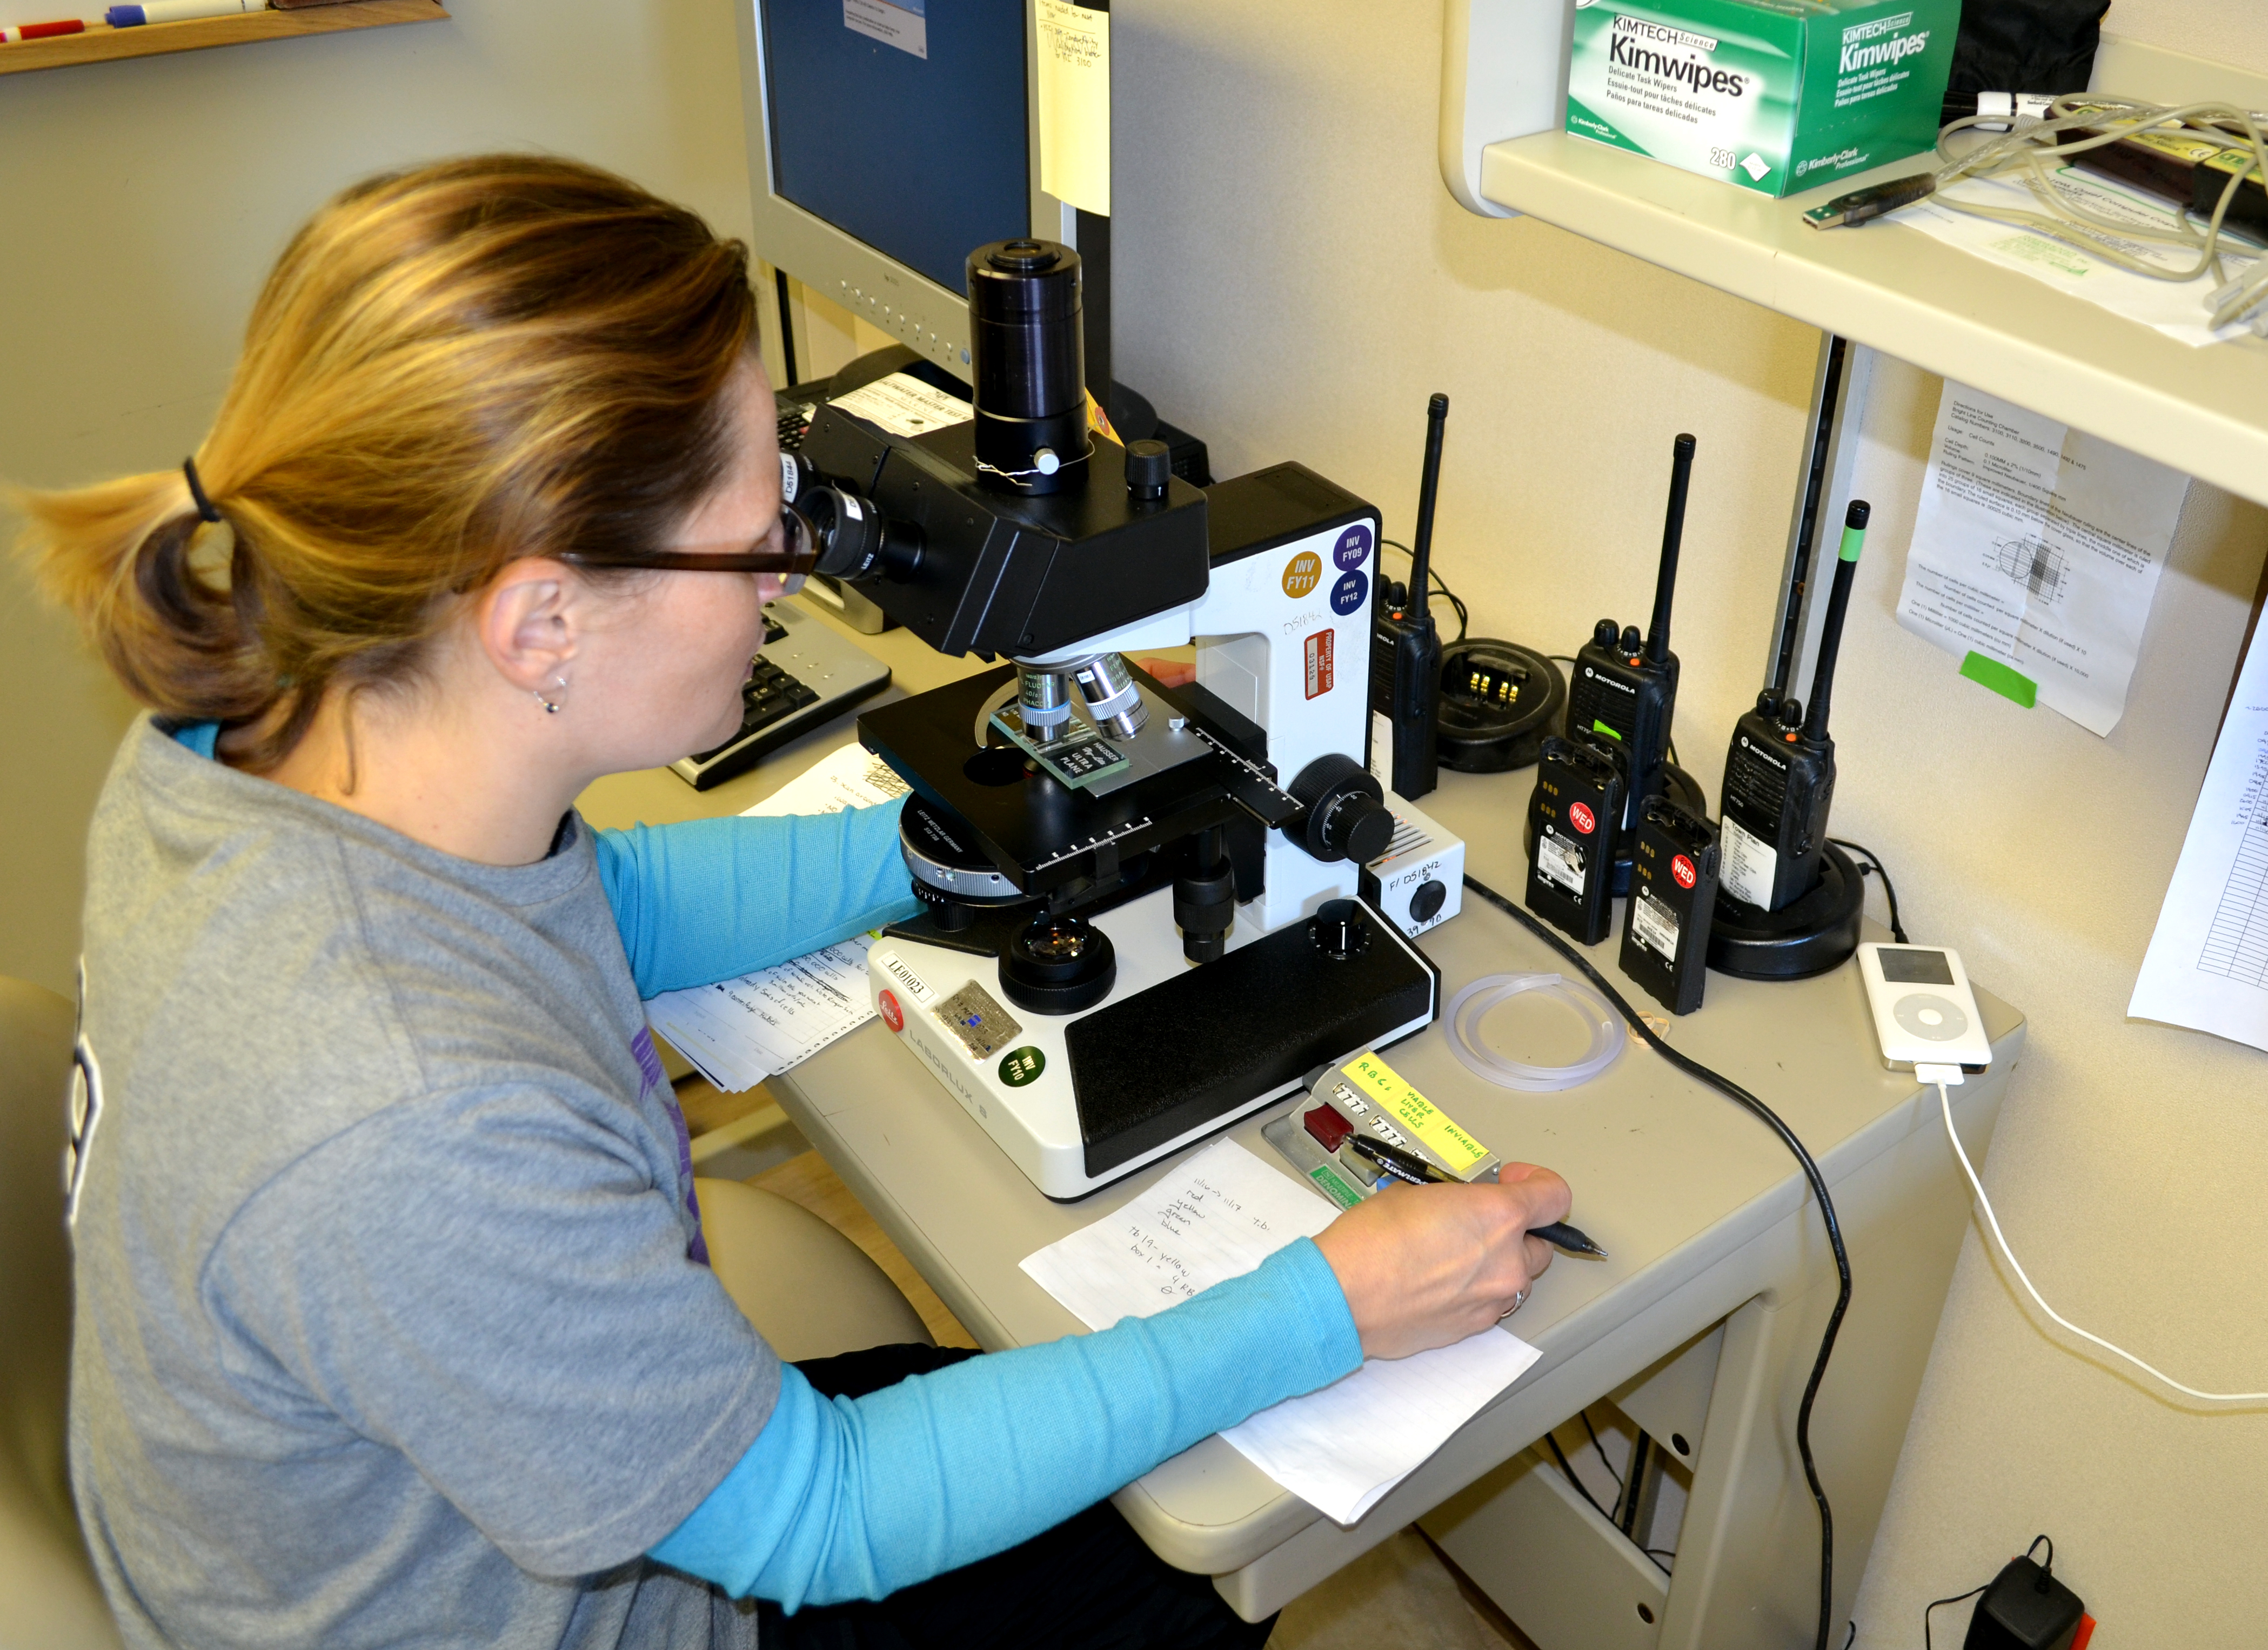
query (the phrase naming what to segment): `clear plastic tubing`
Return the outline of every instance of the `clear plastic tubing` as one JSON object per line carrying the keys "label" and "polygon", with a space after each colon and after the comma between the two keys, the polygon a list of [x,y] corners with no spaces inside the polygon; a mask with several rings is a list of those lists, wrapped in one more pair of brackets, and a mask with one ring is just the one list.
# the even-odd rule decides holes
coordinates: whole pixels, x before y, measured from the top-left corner
{"label": "clear plastic tubing", "polygon": [[[1626,1040],[1621,1025],[1608,1002],[1592,987],[1554,972],[1489,975],[1469,983],[1450,1000],[1445,1017],[1448,1042],[1454,1056],[1478,1077],[1498,1086],[1528,1092],[1557,1092],[1586,1083],[1607,1070],[1618,1057]],[[1485,1047],[1474,1033],[1478,1023],[1491,1010],[1528,991],[1543,992],[1575,1010],[1591,1029],[1590,1045],[1581,1058],[1565,1066],[1539,1066],[1507,1058]]]}

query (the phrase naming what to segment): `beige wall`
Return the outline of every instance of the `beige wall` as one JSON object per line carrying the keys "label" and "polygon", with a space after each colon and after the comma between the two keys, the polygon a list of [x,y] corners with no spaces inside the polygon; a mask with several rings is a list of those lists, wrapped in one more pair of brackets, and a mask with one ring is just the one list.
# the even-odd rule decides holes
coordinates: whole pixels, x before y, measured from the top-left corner
{"label": "beige wall", "polygon": [[[13,76],[0,82],[0,478],[52,486],[176,463],[194,448],[217,402],[256,284],[291,232],[328,194],[360,175],[425,157],[490,148],[548,148],[617,168],[745,237],[748,220],[733,13],[719,0],[453,0],[453,20]],[[84,824],[129,707],[11,567],[0,571],[0,969],[69,991],[75,954]]]}
{"label": "beige wall", "polygon": [[[1435,173],[1439,8],[1323,0],[1286,14],[1263,0],[1154,0],[1119,9],[1119,63],[1152,97],[1120,107],[1120,372],[1212,443],[1219,473],[1294,456],[1380,502],[1393,532],[1409,527],[1428,392],[1453,398],[1436,553],[1484,632],[1568,652],[1602,614],[1644,623],[1673,433],[1700,437],[1678,615],[1681,749],[1714,794],[1731,721],[1760,686],[1817,334],[1535,221],[1486,222],[1459,210]],[[2029,1014],[2032,1032],[1985,1176],[2021,1256],[2066,1312],[2203,1385],[2268,1387],[2268,1322],[2260,1309],[2268,1220],[2257,1168],[2268,1155],[2268,1057],[2194,1034],[2125,1020],[2123,1011],[2202,775],[2268,534],[2262,512],[2198,487],[2157,598],[2126,718],[2109,740],[1989,695],[1892,620],[1940,381],[1892,363],[1879,376],[1859,479],[1877,509],[1843,654],[1837,715],[1842,770],[1834,826],[1887,856],[1913,933],[1960,947],[1977,977]],[[1860,1645],[1918,1645],[1921,1602],[1973,1586],[2043,1528],[2113,1643],[2141,1646],[2258,1641],[2268,1418],[2194,1417],[2069,1352],[2021,1314],[1971,1234],[1859,1608]],[[2149,41],[2268,68],[2268,21],[2253,0],[2117,0],[2113,19]]]}
{"label": "beige wall", "polygon": [[[1433,170],[1439,18],[1432,4],[1150,0],[1122,8],[1123,54],[1145,99],[1125,110],[1119,234],[1122,373],[1211,440],[1219,473],[1294,455],[1371,496],[1406,527],[1427,393],[1454,400],[1440,539],[1442,568],[1473,603],[1477,629],[1565,651],[1602,613],[1643,618],[1669,436],[1688,428],[1702,438],[1679,618],[1683,754],[1713,789],[1726,731],[1760,675],[1816,335],[1801,328],[1531,221],[1485,223],[1454,208]],[[2198,490],[2156,602],[2128,717],[2109,740],[1985,695],[1890,619],[1938,384],[1894,366],[1880,377],[1860,478],[1878,512],[1844,657],[1837,827],[1889,858],[1915,933],[1962,947],[1978,977],[2031,1015],[2032,1040],[1986,1174],[2010,1231],[2052,1299],[2199,1383],[2268,1385],[2258,1254],[2268,1251],[2263,1056],[2122,1017],[2124,1001],[2197,789],[2268,530],[2261,512]],[[179,461],[210,415],[256,282],[290,228],[333,188],[379,166],[480,146],[539,144],[615,166],[742,232],[747,220],[733,23],[724,0],[455,0],[455,21],[0,80],[1,475],[47,485]],[[1860,1607],[1863,1643],[1915,1643],[1920,1601],[1971,1585],[2041,1528],[2054,1532],[2065,1570],[2123,1646],[2239,1643],[2257,1633],[2268,1421],[2191,1416],[2064,1350],[2021,1314],[1971,1237]],[[11,571],[0,582],[0,970],[69,987],[83,823],[127,708]],[[2127,33],[2268,69],[2268,27],[2255,0],[2117,0]]]}

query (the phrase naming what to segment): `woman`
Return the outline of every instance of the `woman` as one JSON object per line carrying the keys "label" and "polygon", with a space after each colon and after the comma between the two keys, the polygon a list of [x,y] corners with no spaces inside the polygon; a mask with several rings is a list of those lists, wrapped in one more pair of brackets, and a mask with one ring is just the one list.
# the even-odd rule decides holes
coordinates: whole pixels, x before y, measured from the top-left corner
{"label": "woman", "polygon": [[258,300],[241,361],[209,438],[183,469],[23,499],[41,576],[151,715],[125,740],[92,828],[70,1204],[79,1293],[70,1441],[80,1514],[114,1610],[135,1645],[638,1645],[960,1642],[1258,1643],[1204,1585],[1158,1565],[1099,1500],[1156,1462],[1268,1403],[1494,1322],[1550,1258],[1524,1232],[1566,1212],[1566,1187],[1545,1170],[1508,1170],[1504,1186],[1395,1191],[1182,1307],[1099,1334],[986,1358],[897,1352],[783,1368],[707,1271],[682,1122],[643,1023],[640,996],[759,968],[907,912],[894,810],[593,834],[571,810],[591,780],[719,743],[733,728],[763,604],[805,565],[780,505],[771,396],[755,359],[744,251],[619,179],[556,159],[501,156],[439,164],[348,190],[293,240]]}

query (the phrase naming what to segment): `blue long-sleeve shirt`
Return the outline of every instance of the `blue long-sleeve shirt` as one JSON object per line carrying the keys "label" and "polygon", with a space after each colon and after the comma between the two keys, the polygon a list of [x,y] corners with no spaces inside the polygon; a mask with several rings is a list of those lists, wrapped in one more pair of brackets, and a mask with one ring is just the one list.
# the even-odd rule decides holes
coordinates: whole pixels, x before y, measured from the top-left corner
{"label": "blue long-sleeve shirt", "polygon": [[[1335,1277],[1318,1249],[1302,1239],[1254,1271],[1160,1315],[1097,1333],[966,1361],[856,1399],[822,1399],[792,1366],[783,1370],[777,1403],[752,1444],[696,1509],[650,1555],[672,1568],[789,1607],[883,1595],[1017,1543],[1110,1493],[1172,1455],[1279,1400],[1329,1384],[1360,1365],[1359,1338]],[[913,911],[897,844],[897,805],[821,816],[714,820],[593,834],[603,886],[640,995],[717,981],[783,961]],[[210,723],[177,731],[180,744],[211,757],[217,729]]]}

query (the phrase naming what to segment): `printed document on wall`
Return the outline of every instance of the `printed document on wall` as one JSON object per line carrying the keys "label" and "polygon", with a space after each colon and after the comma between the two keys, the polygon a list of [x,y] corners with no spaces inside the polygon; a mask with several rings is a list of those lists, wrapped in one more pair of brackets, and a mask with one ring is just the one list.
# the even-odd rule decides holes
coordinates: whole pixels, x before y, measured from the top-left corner
{"label": "printed document on wall", "polygon": [[1949,379],[1944,387],[1897,614],[1901,624],[1964,660],[1963,671],[2023,703],[2035,699],[2102,736],[2120,720],[2146,617],[2187,491],[2188,477],[2092,436]]}
{"label": "printed document on wall", "polygon": [[2213,755],[2201,793],[2129,1006],[2129,1015],[2189,1027],[2268,1050],[2268,643],[2256,631]]}

